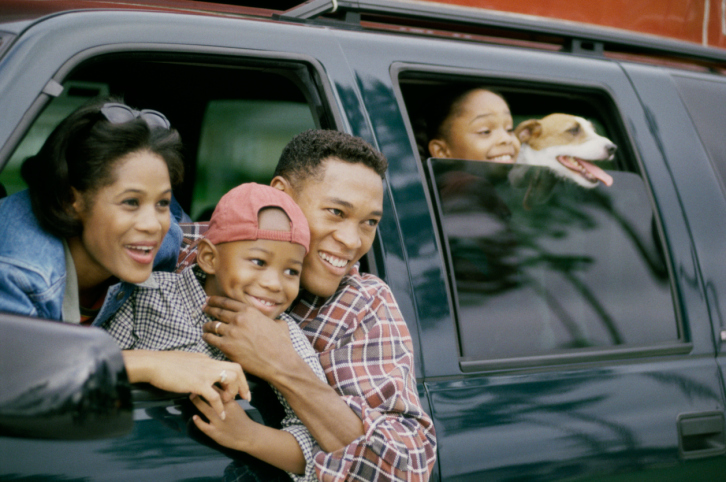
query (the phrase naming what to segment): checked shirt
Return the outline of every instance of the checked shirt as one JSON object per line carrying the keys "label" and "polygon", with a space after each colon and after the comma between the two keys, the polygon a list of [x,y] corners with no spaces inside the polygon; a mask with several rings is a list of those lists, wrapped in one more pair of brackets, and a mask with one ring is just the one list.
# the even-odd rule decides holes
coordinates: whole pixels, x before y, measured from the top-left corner
{"label": "checked shirt", "polygon": [[[204,353],[215,359],[224,360],[225,356],[220,350],[207,344],[202,338],[202,324],[213,320],[201,310],[206,301],[206,294],[203,288],[206,275],[197,265],[193,265],[180,274],[161,272],[153,272],[151,277],[143,283],[136,285],[135,291],[113,318],[102,326],[118,343],[122,349],[175,350]],[[306,461],[306,471],[304,475],[288,474],[297,482],[316,481],[314,455],[320,450],[310,433],[293,411],[279,391],[272,387],[285,411],[285,416],[282,421],[282,429],[293,435],[300,446]],[[325,378],[316,354],[296,323],[289,315],[284,314],[279,317],[287,322],[291,340],[296,351],[321,379]]]}
{"label": "checked shirt", "polygon": [[416,386],[412,342],[408,329],[389,287],[381,279],[369,274],[360,275],[356,266],[343,279],[336,293],[328,299],[322,299],[305,292],[293,306],[290,312],[317,352],[328,382],[364,423],[364,435],[338,451],[330,453],[320,452],[314,456],[320,481],[394,481],[428,481],[436,456],[436,441],[432,419],[422,410]]}
{"label": "checked shirt", "polygon": [[[288,311],[311,342],[318,355],[328,383],[363,421],[365,434],[337,452],[326,453],[319,449],[313,458],[320,481],[405,481],[422,482],[429,479],[436,457],[436,440],[432,420],[422,409],[416,387],[412,341],[406,324],[390,289],[381,279],[369,274],[361,275],[356,265],[343,279],[335,294],[327,299],[317,297],[302,290],[298,299]],[[180,224],[185,234],[176,271],[193,264],[196,258],[196,246],[208,227],[206,223]]]}

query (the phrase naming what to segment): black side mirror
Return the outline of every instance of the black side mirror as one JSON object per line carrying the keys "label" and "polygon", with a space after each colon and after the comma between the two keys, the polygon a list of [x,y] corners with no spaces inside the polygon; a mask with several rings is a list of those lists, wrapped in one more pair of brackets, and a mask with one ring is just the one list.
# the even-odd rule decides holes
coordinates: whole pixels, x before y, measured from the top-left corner
{"label": "black side mirror", "polygon": [[118,436],[130,432],[133,425],[131,393],[121,353],[115,341],[102,330],[0,313],[0,436],[69,440],[92,439]]}

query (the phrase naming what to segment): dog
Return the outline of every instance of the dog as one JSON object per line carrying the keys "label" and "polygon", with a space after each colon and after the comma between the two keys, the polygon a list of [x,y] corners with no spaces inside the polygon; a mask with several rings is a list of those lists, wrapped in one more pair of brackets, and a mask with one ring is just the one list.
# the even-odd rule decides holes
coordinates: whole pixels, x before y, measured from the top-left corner
{"label": "dog", "polygon": [[592,123],[583,118],[567,114],[555,113],[540,119],[525,120],[516,127],[515,134],[522,144],[516,163],[521,164],[548,167],[557,177],[570,180],[585,188],[592,189],[601,183],[608,187],[612,185],[614,179],[603,170],[591,162],[610,160],[614,158],[617,147],[612,141],[596,133]]}

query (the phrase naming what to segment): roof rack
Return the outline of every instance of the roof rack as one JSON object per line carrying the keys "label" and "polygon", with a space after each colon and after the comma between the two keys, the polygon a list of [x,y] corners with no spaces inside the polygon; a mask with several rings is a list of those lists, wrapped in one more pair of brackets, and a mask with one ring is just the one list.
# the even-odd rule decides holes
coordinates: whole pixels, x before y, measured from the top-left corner
{"label": "roof rack", "polygon": [[337,0],[311,0],[284,12],[280,17],[285,18],[290,18],[305,19],[314,18],[322,14],[333,13],[337,10],[338,2]]}
{"label": "roof rack", "polygon": [[558,37],[566,50],[578,53],[602,54],[605,49],[629,53],[659,55],[711,62],[726,62],[726,50],[708,47],[646,34],[633,33],[623,30],[520,14],[502,12],[480,8],[457,6],[441,3],[410,0],[311,0],[278,15],[281,19],[298,20],[323,20],[323,15],[335,12],[355,12],[359,15],[349,15],[346,19],[360,22],[360,15],[382,16],[391,19],[426,21],[447,25],[449,29],[456,30],[456,26],[481,27],[498,31],[531,35],[535,34],[551,37]]}

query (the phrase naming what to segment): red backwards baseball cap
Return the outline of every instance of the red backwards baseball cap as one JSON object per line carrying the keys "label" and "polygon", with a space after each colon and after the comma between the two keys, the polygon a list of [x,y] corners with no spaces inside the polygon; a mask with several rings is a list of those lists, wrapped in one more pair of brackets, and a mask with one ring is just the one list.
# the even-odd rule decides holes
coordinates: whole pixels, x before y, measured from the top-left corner
{"label": "red backwards baseball cap", "polygon": [[[304,246],[307,254],[310,242],[310,230],[306,219],[302,211],[289,195],[278,189],[268,186],[255,183],[246,183],[232,189],[221,198],[212,215],[205,238],[214,244],[237,241],[261,239],[292,242]],[[258,216],[261,209],[273,207],[282,209],[290,220],[290,231],[258,229]]]}

